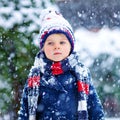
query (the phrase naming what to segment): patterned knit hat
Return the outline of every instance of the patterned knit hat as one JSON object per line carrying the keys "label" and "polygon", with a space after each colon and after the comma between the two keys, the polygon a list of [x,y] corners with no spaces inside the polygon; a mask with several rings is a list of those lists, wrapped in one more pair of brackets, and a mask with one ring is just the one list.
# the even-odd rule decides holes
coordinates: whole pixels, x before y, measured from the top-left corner
{"label": "patterned knit hat", "polygon": [[40,23],[41,27],[40,32],[40,48],[43,48],[45,41],[49,35],[56,33],[61,33],[65,34],[69,41],[71,45],[71,52],[73,51],[74,47],[74,39],[75,41],[72,28],[68,21],[57,11],[53,9],[45,9],[40,16]]}

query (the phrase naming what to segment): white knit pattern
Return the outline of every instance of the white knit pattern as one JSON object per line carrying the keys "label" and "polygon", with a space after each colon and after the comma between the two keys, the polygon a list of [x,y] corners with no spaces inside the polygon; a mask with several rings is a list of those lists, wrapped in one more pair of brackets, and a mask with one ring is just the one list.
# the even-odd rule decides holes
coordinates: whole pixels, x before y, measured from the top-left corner
{"label": "white knit pattern", "polygon": [[68,21],[61,15],[63,14],[61,14],[57,11],[53,9],[46,9],[41,13],[40,20],[40,26],[41,26],[40,30],[40,34],[39,39],[40,37],[40,43],[42,40],[42,35],[46,34],[47,31],[47,35],[50,31],[55,30],[59,30],[64,32],[69,33],[70,36],[73,41],[74,41],[74,37],[72,28]]}

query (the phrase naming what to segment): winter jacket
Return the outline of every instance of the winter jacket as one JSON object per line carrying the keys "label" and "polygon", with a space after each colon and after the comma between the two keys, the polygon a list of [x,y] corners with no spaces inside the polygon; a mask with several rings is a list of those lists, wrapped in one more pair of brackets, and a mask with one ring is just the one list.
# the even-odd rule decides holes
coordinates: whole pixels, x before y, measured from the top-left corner
{"label": "winter jacket", "polygon": [[[59,75],[55,75],[56,80],[55,84],[53,81],[49,81],[51,82],[51,86],[50,83],[48,86],[47,82],[42,83],[42,79],[41,77],[39,91],[39,96],[37,106],[36,120],[82,120],[82,116],[80,119],[80,115],[78,118],[78,109],[77,111],[78,105],[78,91],[77,93],[78,86],[77,81],[73,73],[69,71]],[[89,83],[89,92],[86,96],[88,118],[88,120],[103,120],[104,118],[104,116],[103,109],[98,96],[94,87],[91,80]],[[27,82],[24,88],[21,103],[21,107],[19,112],[19,116],[18,120],[28,120],[29,116],[28,99],[29,87],[28,89],[28,84]]]}

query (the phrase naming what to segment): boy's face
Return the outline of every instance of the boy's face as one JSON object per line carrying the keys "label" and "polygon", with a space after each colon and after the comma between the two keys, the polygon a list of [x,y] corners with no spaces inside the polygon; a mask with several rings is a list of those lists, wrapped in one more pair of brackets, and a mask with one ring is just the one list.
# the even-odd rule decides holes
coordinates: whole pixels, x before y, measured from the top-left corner
{"label": "boy's face", "polygon": [[71,46],[67,38],[64,34],[51,34],[46,40],[44,45],[43,50],[47,58],[51,60],[56,62],[59,61],[63,60],[64,59],[69,55],[71,50]]}

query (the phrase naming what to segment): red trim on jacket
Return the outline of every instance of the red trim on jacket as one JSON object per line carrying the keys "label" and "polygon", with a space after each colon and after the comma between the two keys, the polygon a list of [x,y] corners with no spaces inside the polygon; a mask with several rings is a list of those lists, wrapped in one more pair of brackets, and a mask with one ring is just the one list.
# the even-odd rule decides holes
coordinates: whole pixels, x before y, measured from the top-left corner
{"label": "red trim on jacket", "polygon": [[54,63],[53,63],[51,67],[52,73],[54,75],[58,75],[63,73],[62,67],[60,62],[56,62]]}
{"label": "red trim on jacket", "polygon": [[39,80],[40,82],[40,76],[34,76],[29,78],[28,79],[28,86],[30,87],[39,86],[40,84]]}
{"label": "red trim on jacket", "polygon": [[89,84],[87,84],[79,80],[78,80],[77,84],[78,88],[78,92],[85,92],[88,96],[89,92]]}

